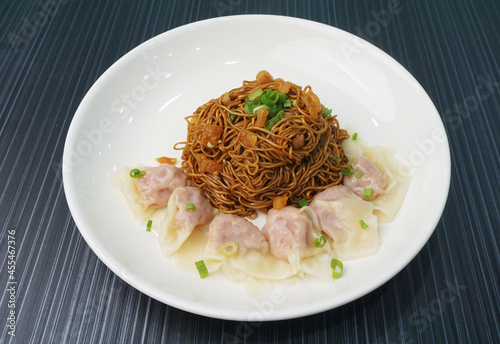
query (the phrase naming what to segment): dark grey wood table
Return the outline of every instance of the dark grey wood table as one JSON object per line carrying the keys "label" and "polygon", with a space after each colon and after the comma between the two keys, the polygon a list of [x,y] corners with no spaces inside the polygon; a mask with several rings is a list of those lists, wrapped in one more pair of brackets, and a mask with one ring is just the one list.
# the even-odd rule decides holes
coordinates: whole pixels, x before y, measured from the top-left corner
{"label": "dark grey wood table", "polygon": [[[0,194],[0,343],[419,343],[500,343],[500,215],[500,154],[499,150],[500,110],[500,2],[492,0],[386,0],[251,1],[247,0],[196,1],[38,0],[1,1],[0,10],[0,171],[4,179]],[[214,17],[250,13],[275,14],[304,18],[333,26],[362,37],[385,51],[412,73],[433,100],[445,125],[451,148],[452,176],[448,201],[441,219],[432,237],[413,261],[392,279],[366,296],[333,310],[299,319],[257,323],[216,320],[178,310],[148,297],[122,281],[100,261],[83,239],[73,221],[64,195],[61,173],[63,146],[70,122],[84,95],[103,72],[128,51],[158,34],[191,22]]]}

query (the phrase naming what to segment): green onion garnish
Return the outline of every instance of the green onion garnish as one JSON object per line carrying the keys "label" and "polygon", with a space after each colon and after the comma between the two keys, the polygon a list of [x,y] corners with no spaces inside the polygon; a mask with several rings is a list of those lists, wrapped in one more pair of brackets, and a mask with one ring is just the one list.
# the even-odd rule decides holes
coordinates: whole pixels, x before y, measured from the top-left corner
{"label": "green onion garnish", "polygon": [[145,170],[140,170],[136,168],[130,171],[130,177],[135,178],[139,178],[145,175]]}
{"label": "green onion garnish", "polygon": [[339,157],[332,157],[330,158],[333,163],[337,163],[341,162],[342,159]]}
{"label": "green onion garnish", "polygon": [[248,99],[252,100],[261,95],[264,93],[262,89],[258,89],[254,91],[248,95]]}
{"label": "green onion garnish", "polygon": [[298,203],[300,207],[308,206],[309,204],[309,203],[306,198],[303,198],[299,200]]}
{"label": "green onion garnish", "polygon": [[147,232],[151,231],[152,224],[152,220],[150,220],[152,219],[148,220],[147,224],[146,231],[149,231]]}
{"label": "green onion garnish", "polygon": [[209,275],[208,270],[203,260],[201,260],[196,262],[195,263],[196,267],[200,276],[202,279],[208,276]]}
{"label": "green onion garnish", "polygon": [[283,119],[283,118],[282,114],[279,114],[277,115],[266,122],[265,127],[266,130],[271,130],[274,125]]}
{"label": "green onion garnish", "polygon": [[333,269],[332,278],[337,279],[341,277],[343,270],[343,263],[340,261],[336,259],[332,259],[331,262],[331,266]]}
{"label": "green onion garnish", "polygon": [[230,257],[234,255],[238,252],[238,244],[234,241],[229,241],[227,242],[226,242],[220,246],[219,251],[224,255],[228,257]]}
{"label": "green onion garnish", "polygon": [[360,172],[356,174],[356,178],[358,179],[361,178],[362,174],[363,176],[363,172]]}
{"label": "green onion garnish", "polygon": [[262,89],[257,89],[248,95],[248,97],[245,101],[244,110],[246,114],[256,114],[260,109],[264,108],[268,110],[268,116],[264,128],[270,131],[274,125],[283,119],[284,112],[284,108],[288,108],[292,106],[292,102],[288,98],[287,94],[273,90],[268,90],[264,92]]}
{"label": "green onion garnish", "polygon": [[349,163],[347,171],[346,169],[341,169],[341,173],[346,176],[351,176],[354,172],[354,168],[351,163],[350,165]]}
{"label": "green onion garnish", "polygon": [[318,248],[321,248],[326,244],[327,240],[326,236],[324,234],[314,240],[314,246]]}
{"label": "green onion garnish", "polygon": [[193,203],[190,203],[186,204],[186,210],[190,210],[194,212],[196,211],[196,207]]}
{"label": "green onion garnish", "polygon": [[363,198],[369,199],[372,198],[372,190],[374,189],[370,188],[365,188],[363,191]]}
{"label": "green onion garnish", "polygon": [[369,227],[363,220],[360,220],[359,222],[362,228],[365,229]]}
{"label": "green onion garnish", "polygon": [[359,133],[355,132],[352,137],[352,140],[357,140],[358,134]]}
{"label": "green onion garnish", "polygon": [[332,111],[332,109],[324,108],[323,111],[322,117],[323,115],[323,117],[327,117],[327,116],[331,115]]}

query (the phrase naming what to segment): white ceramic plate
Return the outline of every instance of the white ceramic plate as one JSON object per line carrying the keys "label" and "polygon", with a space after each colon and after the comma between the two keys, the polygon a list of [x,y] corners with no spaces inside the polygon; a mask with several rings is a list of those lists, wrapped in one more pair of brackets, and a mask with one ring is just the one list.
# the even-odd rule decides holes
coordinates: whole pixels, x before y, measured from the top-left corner
{"label": "white ceramic plate", "polygon": [[[73,217],[83,237],[100,259],[115,273],[138,290],[164,303],[193,313],[222,319],[266,321],[304,316],[335,308],[365,295],[390,279],[409,263],[429,239],[439,220],[447,198],[450,179],[450,158],[447,138],[438,113],[424,90],[406,70],[384,52],[355,36],[330,26],[289,17],[250,15],[217,18],[186,25],[157,36],[129,52],[106,71],[89,91],[76,112],[68,133],[64,151],[63,174],[66,197]],[[181,156],[171,146],[185,139],[186,128],[184,118],[202,104],[241,84],[242,80],[252,80],[261,69],[302,86],[311,85],[324,105],[333,109],[342,125],[352,125],[369,144],[396,145],[400,159],[413,166],[412,181],[405,200],[393,223],[380,226],[382,245],[378,255],[345,263],[343,277],[333,283],[326,283],[311,277],[294,283],[277,283],[258,296],[247,296],[242,287],[216,274],[202,280],[198,276],[176,271],[170,258],[162,257],[154,236],[135,221],[120,192],[111,185],[110,179],[116,169],[133,163],[154,164],[157,156]]]}

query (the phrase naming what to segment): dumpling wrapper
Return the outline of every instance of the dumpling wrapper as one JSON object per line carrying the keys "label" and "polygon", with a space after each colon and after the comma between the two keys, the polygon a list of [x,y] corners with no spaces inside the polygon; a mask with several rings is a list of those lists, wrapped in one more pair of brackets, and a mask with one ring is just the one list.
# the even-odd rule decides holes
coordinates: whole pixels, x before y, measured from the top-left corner
{"label": "dumpling wrapper", "polygon": [[394,218],[402,204],[411,180],[410,171],[409,167],[404,165],[398,161],[395,157],[396,150],[391,148],[379,146],[368,147],[358,138],[355,142],[351,138],[344,140],[343,145],[344,151],[349,160],[352,161],[362,156],[366,157],[382,171],[388,182],[385,193],[379,195],[371,201],[374,207],[374,212],[380,222],[391,222]]}
{"label": "dumpling wrapper", "polygon": [[[270,254],[268,242],[258,228],[245,218],[229,214],[218,214],[209,225],[208,235],[208,239],[203,259],[209,271],[214,271],[218,266],[229,279],[236,281],[241,281],[250,277],[259,279],[276,280],[284,279],[292,276],[296,274],[298,269],[283,261],[276,258]],[[238,249],[237,253],[229,257],[220,252],[220,246],[229,241],[233,241],[237,243]]]}
{"label": "dumpling wrapper", "polygon": [[[131,209],[135,218],[140,224],[145,226],[149,220],[152,220],[152,231],[158,234],[160,222],[164,219],[166,212],[166,207],[161,208],[147,207],[140,202],[140,195],[136,187],[134,179],[130,177],[130,171],[133,167],[125,166],[116,171],[111,180],[113,185],[119,189],[124,196],[130,209]],[[145,165],[136,165],[133,168],[145,169]]]}
{"label": "dumpling wrapper", "polygon": [[[365,201],[344,186],[338,185],[325,190],[317,195],[311,203],[311,207],[315,210],[322,230],[333,239],[333,247],[340,260],[346,260],[359,258],[376,254],[380,247],[380,237],[378,231],[377,217],[373,213],[373,203]],[[335,196],[331,199],[325,199],[329,193]],[[360,222],[361,219],[367,227],[363,228]]]}
{"label": "dumpling wrapper", "polygon": [[[212,218],[214,214],[214,210],[206,199],[202,197],[200,190],[195,187],[179,187],[174,190],[169,199],[166,209],[166,214],[164,219],[160,224],[159,236],[158,240],[163,253],[166,256],[170,255],[180,248],[180,247],[196,227],[208,223]],[[193,203],[197,210],[190,210],[186,207],[188,203]]]}
{"label": "dumpling wrapper", "polygon": [[267,237],[272,254],[280,259],[288,262],[291,266],[295,267],[306,274],[314,276],[326,281],[333,281],[332,276],[333,271],[330,264],[333,257],[331,247],[327,240],[323,247],[319,248],[314,245],[314,240],[320,238],[322,234],[315,212],[308,206],[299,208],[288,206],[281,209],[271,209],[268,214],[263,230],[264,235]]}

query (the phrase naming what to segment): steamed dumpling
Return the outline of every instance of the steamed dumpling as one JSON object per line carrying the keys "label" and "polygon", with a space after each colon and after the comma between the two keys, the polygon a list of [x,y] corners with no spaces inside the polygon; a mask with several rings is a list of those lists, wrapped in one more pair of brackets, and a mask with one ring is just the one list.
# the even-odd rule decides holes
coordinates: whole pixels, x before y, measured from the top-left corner
{"label": "steamed dumpling", "polygon": [[171,194],[176,187],[185,186],[187,182],[184,172],[180,169],[172,165],[165,164],[155,167],[150,167],[142,165],[136,165],[135,168],[146,171],[145,175],[139,178],[134,178],[130,177],[130,172],[132,167],[126,166],[116,171],[112,178],[113,184],[120,189],[133,213],[135,218],[144,224],[149,220],[153,220],[153,230],[156,232],[160,221],[165,217],[165,207]]}
{"label": "steamed dumpling", "polygon": [[[343,180],[343,184],[348,187],[357,195],[362,198],[364,198],[364,190],[368,188],[372,189],[371,197],[365,199],[374,199],[379,195],[385,193],[388,185],[387,179],[381,170],[365,156],[362,156],[351,162],[355,172],[349,176],[344,176]],[[358,173],[361,173],[360,177]]]}
{"label": "steamed dumpling", "polygon": [[[297,270],[288,264],[272,256],[269,252],[269,245],[265,237],[257,227],[245,218],[230,214],[218,214],[209,225],[207,246],[205,251],[204,260],[207,265],[209,270],[213,270],[213,266],[221,266],[224,268],[230,267],[251,277],[270,280],[287,278],[296,274]],[[221,246],[230,241],[234,241],[238,246],[236,253],[230,256],[225,255],[220,251]],[[230,270],[233,275],[235,274]]]}
{"label": "steamed dumpling", "polygon": [[378,232],[377,218],[373,213],[373,203],[365,201],[358,196],[347,187],[342,185],[338,185],[329,188],[317,194],[311,203],[310,206],[316,213],[321,229],[324,232],[333,239],[333,246],[340,259],[346,260],[363,257],[375,254],[378,250],[380,246],[380,238]]}
{"label": "steamed dumpling", "polygon": [[230,214],[225,214],[221,213],[216,216],[210,224],[208,234],[208,242],[212,244],[215,247],[219,247],[229,241],[235,241],[238,245],[238,253],[243,255],[250,250],[256,250],[263,253],[267,253],[269,249],[269,246],[264,236],[256,226],[245,218]]}
{"label": "steamed dumpling", "polygon": [[[207,224],[213,217],[214,211],[209,202],[203,198],[199,189],[195,187],[177,187],[172,193],[169,199],[167,206],[165,219],[160,223],[159,242],[162,248],[164,255],[169,255],[176,251],[183,243],[197,226]],[[195,207],[187,206],[192,203]]]}
{"label": "steamed dumpling", "polygon": [[262,231],[266,237],[269,243],[271,253],[277,258],[284,261],[306,273],[327,280],[331,280],[332,271],[330,267],[331,253],[330,245],[327,241],[323,247],[316,247],[313,240],[321,238],[321,231],[316,216],[310,207],[303,207],[299,209],[291,206],[288,206],[280,209],[271,209],[268,214],[266,221]]}
{"label": "steamed dumpling", "polygon": [[[387,182],[383,193],[376,185],[374,189],[378,194],[374,195],[371,200],[374,207],[374,212],[377,217],[379,222],[388,222],[392,221],[402,204],[410,183],[411,177],[411,168],[405,166],[395,158],[396,150],[386,147],[378,146],[368,147],[359,139],[355,141],[350,138],[343,141],[343,148],[346,155],[351,163],[365,159],[378,168]],[[354,171],[354,176],[347,178],[344,184],[349,185],[357,173],[356,165]],[[379,174],[370,172],[373,176]]]}
{"label": "steamed dumpling", "polygon": [[163,164],[153,167],[144,167],[145,175],[139,178],[132,178],[135,183],[136,188],[139,195],[139,202],[145,207],[159,208],[167,205],[170,196],[175,188],[186,186],[187,182],[187,178],[184,172],[178,167],[168,164]]}

